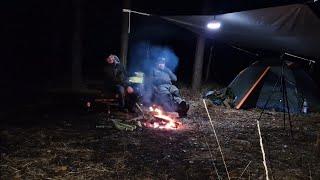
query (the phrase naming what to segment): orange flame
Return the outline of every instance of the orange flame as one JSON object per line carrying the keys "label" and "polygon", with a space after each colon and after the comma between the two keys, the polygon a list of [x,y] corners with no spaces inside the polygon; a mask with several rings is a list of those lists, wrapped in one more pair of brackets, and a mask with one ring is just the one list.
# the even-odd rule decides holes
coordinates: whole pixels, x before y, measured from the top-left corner
{"label": "orange flame", "polygon": [[163,121],[160,122],[162,123],[155,122],[150,126],[156,129],[177,129],[178,127],[181,123],[176,120],[176,119],[169,116],[164,113],[160,108],[156,107],[149,107],[150,112],[153,113],[153,116]]}

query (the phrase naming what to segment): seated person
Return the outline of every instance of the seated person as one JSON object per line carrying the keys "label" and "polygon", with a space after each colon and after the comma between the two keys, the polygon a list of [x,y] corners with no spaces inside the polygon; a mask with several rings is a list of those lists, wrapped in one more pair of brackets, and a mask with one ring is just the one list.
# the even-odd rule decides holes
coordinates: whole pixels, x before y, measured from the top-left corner
{"label": "seated person", "polygon": [[119,58],[115,55],[110,54],[106,59],[105,58],[106,64],[104,68],[104,89],[106,93],[114,93],[118,95],[119,100],[119,104],[121,108],[127,108],[131,111],[136,101],[136,97],[134,94],[134,89],[130,86],[128,84],[127,79],[126,72],[124,68],[120,63],[120,62]]}
{"label": "seated person", "polygon": [[169,69],[165,66],[166,60],[165,58],[160,58],[157,60],[156,67],[151,71],[152,77],[152,83],[155,88],[155,90],[158,95],[156,101],[157,101],[162,105],[165,110],[170,111],[174,111],[178,112],[180,116],[184,116],[186,115],[188,110],[189,110],[189,106],[186,102],[186,101],[181,98],[178,88],[174,85],[173,86],[172,81],[177,81],[177,78],[175,74]]}

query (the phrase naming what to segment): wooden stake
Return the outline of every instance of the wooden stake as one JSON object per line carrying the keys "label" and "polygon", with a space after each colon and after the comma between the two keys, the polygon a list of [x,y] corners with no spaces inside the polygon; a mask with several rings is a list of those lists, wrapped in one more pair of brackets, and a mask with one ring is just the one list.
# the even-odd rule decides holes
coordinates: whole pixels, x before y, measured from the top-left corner
{"label": "wooden stake", "polygon": [[263,145],[262,137],[261,134],[259,121],[257,119],[257,124],[259,136],[260,142],[261,151],[263,156],[263,164],[265,169],[266,179],[267,180],[269,180],[268,172],[268,168],[267,167],[265,153]]}

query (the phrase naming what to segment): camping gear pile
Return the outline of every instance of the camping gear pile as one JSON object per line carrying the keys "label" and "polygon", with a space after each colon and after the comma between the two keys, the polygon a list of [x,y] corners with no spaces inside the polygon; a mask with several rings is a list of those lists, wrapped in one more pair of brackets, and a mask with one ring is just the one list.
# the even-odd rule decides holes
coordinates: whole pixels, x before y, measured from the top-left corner
{"label": "camping gear pile", "polygon": [[236,98],[230,88],[225,88],[218,90],[209,91],[203,96],[206,98],[211,100],[213,104],[218,105],[223,105],[229,108],[233,108],[235,103]]}

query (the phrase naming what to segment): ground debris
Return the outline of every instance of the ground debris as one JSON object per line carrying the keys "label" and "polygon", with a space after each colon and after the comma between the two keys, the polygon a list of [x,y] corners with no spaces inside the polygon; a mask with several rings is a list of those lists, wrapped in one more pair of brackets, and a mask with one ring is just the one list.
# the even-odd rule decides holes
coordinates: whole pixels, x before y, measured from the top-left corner
{"label": "ground debris", "polygon": [[[0,179],[98,179],[217,179],[214,165],[223,180],[227,177],[221,157],[204,109],[201,100],[193,99],[188,117],[182,120],[184,127],[180,130],[159,131],[154,129],[143,128],[133,131],[119,131],[113,127],[112,121],[104,119],[103,125],[109,128],[95,129],[96,124],[102,120],[97,119],[100,115],[88,117],[88,121],[76,123],[72,121],[72,127],[50,125],[24,128],[12,126],[7,126],[0,129],[1,139],[0,148],[1,152],[0,171]],[[261,129],[266,151],[268,167],[270,168],[271,176],[275,179],[314,179],[320,178],[319,135],[320,130],[319,126],[320,116],[316,115],[293,117],[293,137],[289,135],[288,125],[283,129],[282,113],[268,112],[261,119]],[[235,179],[241,175],[241,179],[264,179],[264,173],[258,135],[255,122],[261,112],[257,110],[235,110],[217,106],[210,104],[209,108],[221,145],[229,171],[231,177]],[[133,119],[133,117],[128,117],[128,122]],[[114,117],[123,119],[126,115],[119,117]],[[245,172],[244,170],[249,163]]]}

